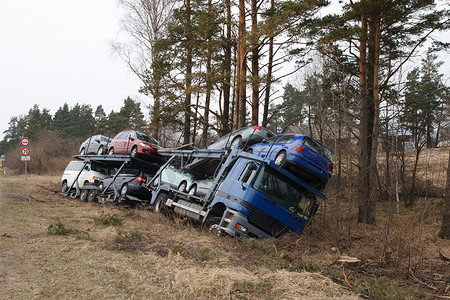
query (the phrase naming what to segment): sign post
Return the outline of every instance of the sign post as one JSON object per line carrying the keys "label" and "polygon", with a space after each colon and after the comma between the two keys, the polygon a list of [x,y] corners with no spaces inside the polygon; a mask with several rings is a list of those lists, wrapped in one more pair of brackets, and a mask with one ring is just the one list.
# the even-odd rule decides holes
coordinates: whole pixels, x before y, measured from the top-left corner
{"label": "sign post", "polygon": [[30,149],[26,146],[29,146],[30,142],[28,138],[22,138],[20,142],[23,147],[21,149],[21,160],[25,162],[25,179],[27,182],[27,161],[30,161]]}

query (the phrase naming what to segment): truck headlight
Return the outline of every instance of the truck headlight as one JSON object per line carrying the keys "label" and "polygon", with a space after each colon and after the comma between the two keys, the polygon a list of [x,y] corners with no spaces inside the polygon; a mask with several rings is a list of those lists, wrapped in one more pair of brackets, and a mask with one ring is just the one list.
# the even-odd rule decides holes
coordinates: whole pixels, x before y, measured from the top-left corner
{"label": "truck headlight", "polygon": [[245,233],[249,230],[247,228],[238,223],[237,223],[235,227],[235,228],[244,233]]}

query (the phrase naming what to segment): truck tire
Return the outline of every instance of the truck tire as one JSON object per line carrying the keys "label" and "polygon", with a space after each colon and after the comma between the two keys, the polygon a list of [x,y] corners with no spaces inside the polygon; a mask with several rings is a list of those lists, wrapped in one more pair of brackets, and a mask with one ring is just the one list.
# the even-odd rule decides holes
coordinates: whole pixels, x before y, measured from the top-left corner
{"label": "truck tire", "polygon": [[210,216],[206,221],[203,226],[204,228],[214,235],[219,236],[224,236],[225,234],[219,227],[221,220],[223,218],[215,216]]}
{"label": "truck tire", "polygon": [[82,189],[80,193],[80,201],[83,202],[87,202],[89,191],[90,190]]}
{"label": "truck tire", "polygon": [[168,197],[168,194],[166,193],[159,193],[156,198],[155,202],[152,206],[151,204],[151,209],[155,212],[165,212],[167,211],[166,207],[164,203],[165,203]]}
{"label": "truck tire", "polygon": [[89,191],[87,201],[90,202],[94,202],[96,200],[97,196],[97,191],[93,189]]}

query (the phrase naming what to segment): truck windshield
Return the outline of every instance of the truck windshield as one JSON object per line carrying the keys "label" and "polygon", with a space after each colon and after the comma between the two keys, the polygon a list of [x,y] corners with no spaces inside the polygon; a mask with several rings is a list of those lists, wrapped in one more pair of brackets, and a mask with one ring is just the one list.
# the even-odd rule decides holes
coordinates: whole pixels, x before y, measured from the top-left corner
{"label": "truck windshield", "polygon": [[270,167],[264,166],[257,175],[253,185],[254,189],[260,192],[274,201],[279,205],[287,209],[297,216],[306,220],[310,218],[312,213],[316,198],[313,194],[287,177],[282,174],[277,172]]}

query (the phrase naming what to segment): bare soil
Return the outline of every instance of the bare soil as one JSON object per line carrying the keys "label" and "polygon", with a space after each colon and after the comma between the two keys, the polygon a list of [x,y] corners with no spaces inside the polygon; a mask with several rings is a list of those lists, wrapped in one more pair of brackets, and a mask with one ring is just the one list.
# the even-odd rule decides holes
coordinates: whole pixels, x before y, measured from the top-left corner
{"label": "bare soil", "polygon": [[[288,234],[278,239],[244,240],[212,236],[197,225],[178,217],[171,218],[144,209],[93,203],[82,203],[78,200],[62,196],[59,192],[58,177],[29,175],[26,182],[23,176],[0,176],[0,299],[61,298],[106,299],[390,299],[450,299],[450,262],[440,255],[440,250],[450,246],[450,241],[439,239],[438,234],[441,225],[443,198],[420,197],[412,207],[404,207],[403,201],[398,203],[378,202],[376,225],[357,224],[354,199],[342,199],[337,208],[337,200],[331,197],[302,235]],[[343,265],[337,259],[342,255],[357,257],[361,262]]]}

